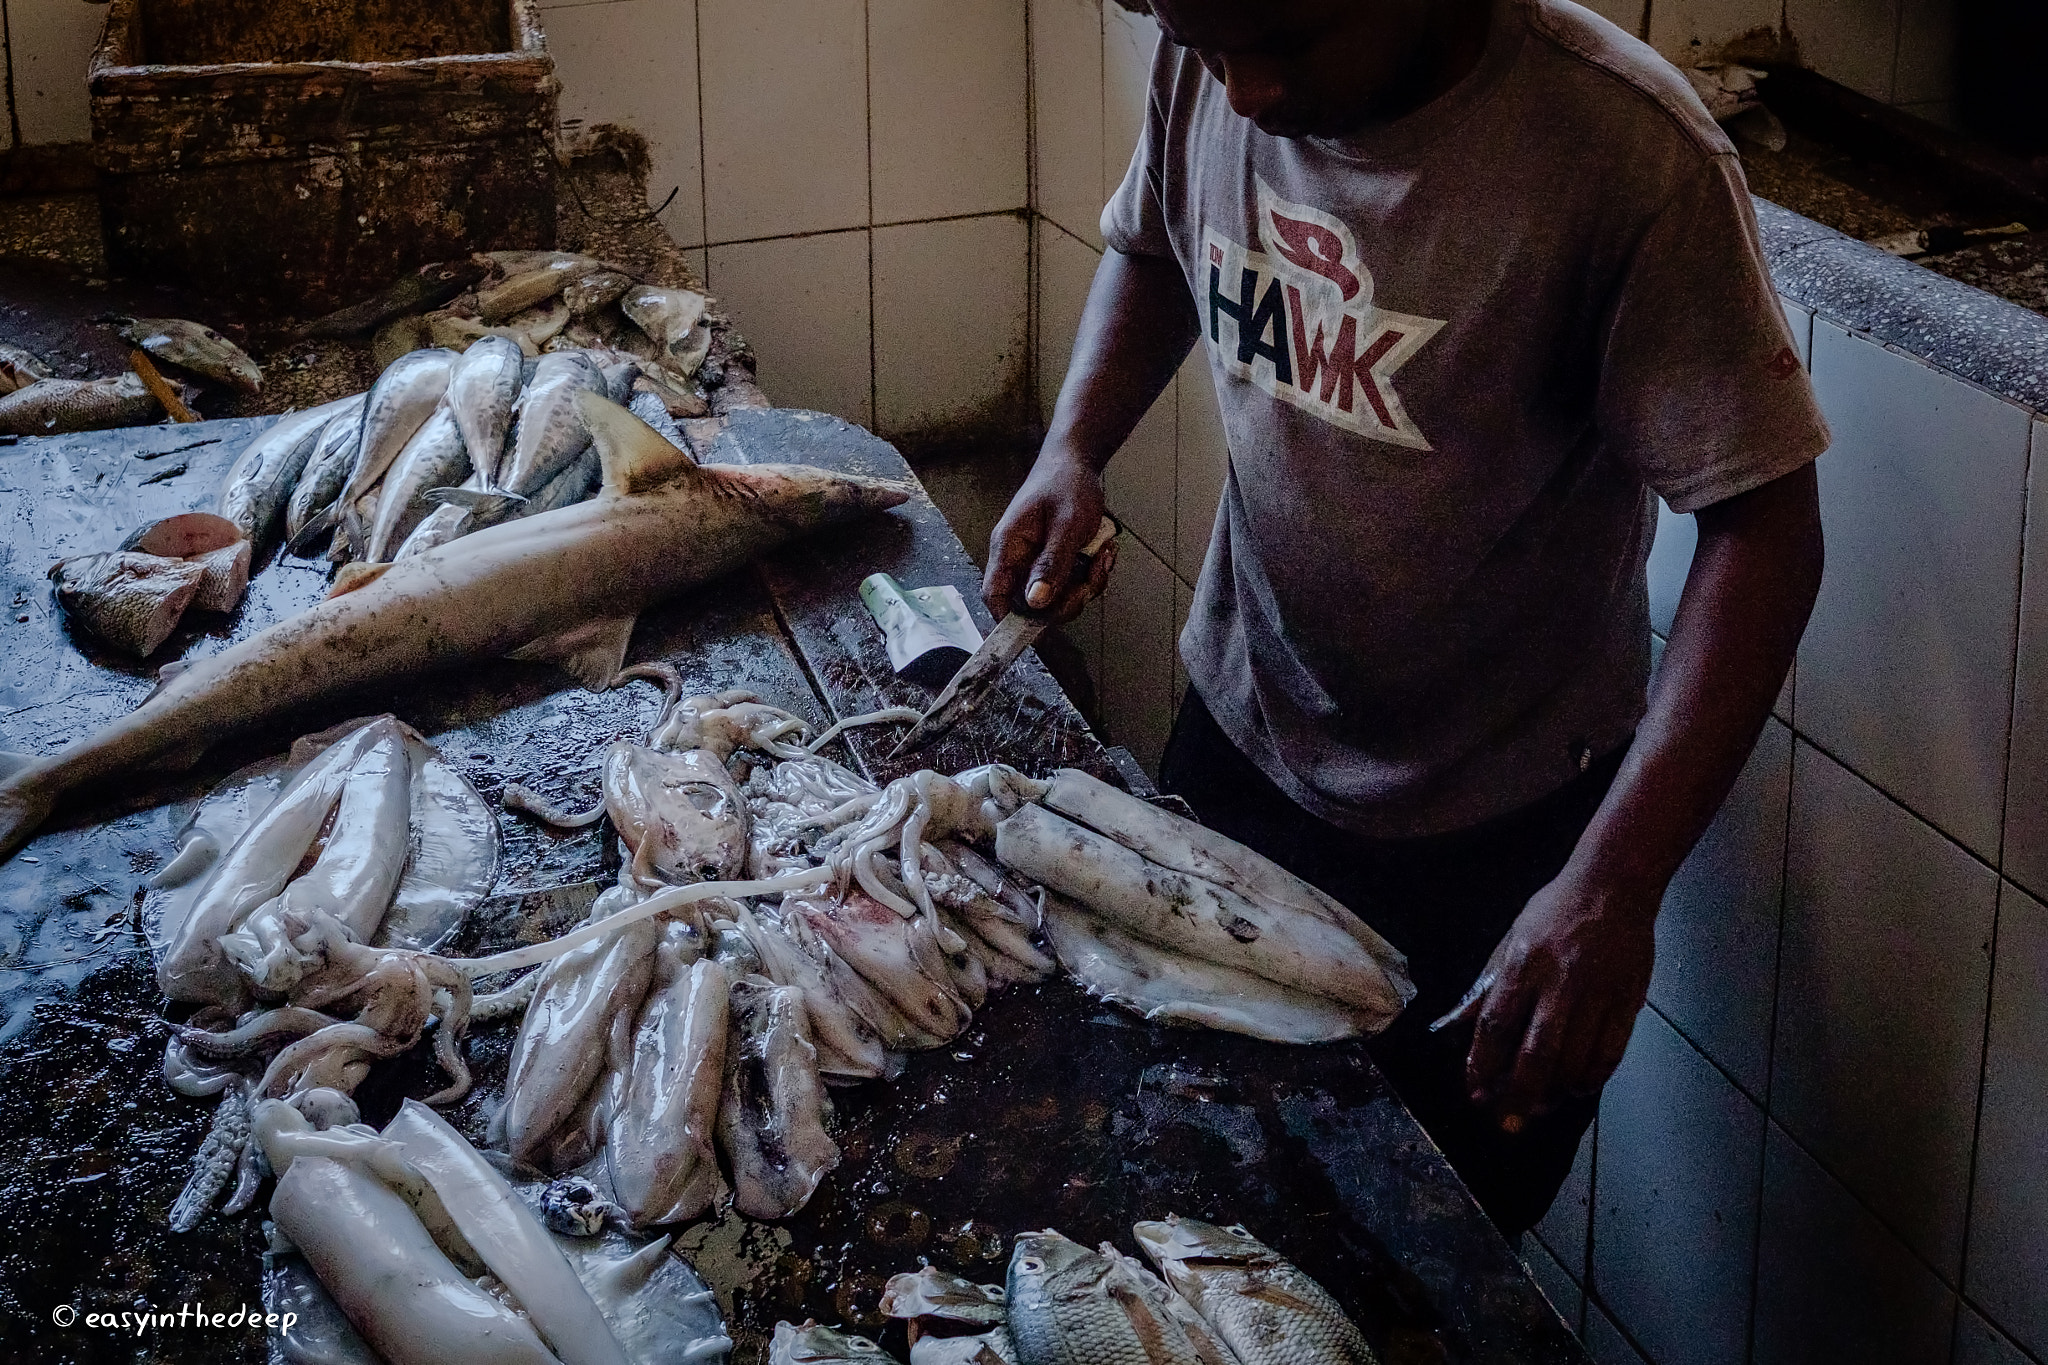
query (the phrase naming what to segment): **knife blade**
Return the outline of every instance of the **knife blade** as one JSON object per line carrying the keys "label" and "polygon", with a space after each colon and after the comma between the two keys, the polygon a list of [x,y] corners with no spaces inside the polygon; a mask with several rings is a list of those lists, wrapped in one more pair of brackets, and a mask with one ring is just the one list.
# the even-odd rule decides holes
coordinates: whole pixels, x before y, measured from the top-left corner
{"label": "knife blade", "polygon": [[[972,657],[950,679],[924,715],[887,756],[891,760],[933,741],[977,708],[1014,660],[1039,639],[1051,623],[1049,618],[1013,610],[993,628]],[[1105,515],[1092,539],[1083,549],[1075,567],[1075,581],[1086,581],[1097,555],[1115,539],[1117,525]]]}

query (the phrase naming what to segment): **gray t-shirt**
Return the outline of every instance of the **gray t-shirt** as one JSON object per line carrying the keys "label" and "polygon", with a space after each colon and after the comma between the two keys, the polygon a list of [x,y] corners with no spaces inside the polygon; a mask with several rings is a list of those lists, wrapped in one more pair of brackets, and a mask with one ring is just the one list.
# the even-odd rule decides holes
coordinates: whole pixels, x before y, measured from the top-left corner
{"label": "gray t-shirt", "polygon": [[1829,439],[1769,280],[1737,156],[1678,72],[1609,23],[1564,0],[1499,0],[1481,64],[1454,89],[1411,115],[1342,139],[1274,139],[1237,115],[1195,54],[1160,44],[1141,144],[1101,224],[1112,248],[1175,260],[1197,304],[1230,449],[1230,472],[1181,647],[1192,684],[1239,747],[1284,791],[1318,816],[1370,836],[1406,837],[1468,827],[1542,797],[1630,737],[1645,708],[1649,630],[1644,572],[1658,494],[1683,513],[1747,491],[1812,461]]}

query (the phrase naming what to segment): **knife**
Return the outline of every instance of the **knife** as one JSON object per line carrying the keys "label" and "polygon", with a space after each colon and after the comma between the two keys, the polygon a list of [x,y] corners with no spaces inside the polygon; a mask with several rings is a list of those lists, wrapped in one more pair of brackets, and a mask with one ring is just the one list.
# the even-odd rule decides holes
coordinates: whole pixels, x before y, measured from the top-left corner
{"label": "knife", "polygon": [[[972,657],[962,665],[922,717],[887,756],[892,760],[935,740],[977,708],[1010,665],[1045,632],[1051,619],[1014,609],[995,626]],[[1096,556],[1114,540],[1118,526],[1106,515],[1076,562],[1074,580],[1086,582]]]}

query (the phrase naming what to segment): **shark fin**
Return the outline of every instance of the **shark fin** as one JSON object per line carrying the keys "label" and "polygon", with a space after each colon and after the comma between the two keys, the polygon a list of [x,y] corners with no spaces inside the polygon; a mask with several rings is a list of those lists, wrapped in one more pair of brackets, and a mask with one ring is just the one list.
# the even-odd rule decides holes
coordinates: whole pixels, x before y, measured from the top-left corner
{"label": "shark fin", "polygon": [[602,471],[601,494],[616,496],[641,492],[672,481],[685,471],[696,468],[696,461],[631,412],[597,394],[584,391],[575,396],[576,407],[599,452]]}
{"label": "shark fin", "polygon": [[533,641],[511,652],[507,657],[527,661],[549,660],[557,662],[580,683],[592,692],[605,690],[622,667],[637,617],[629,615],[588,620],[563,632]]}
{"label": "shark fin", "polygon": [[374,582],[393,567],[391,562],[368,563],[357,561],[342,566],[327,594],[328,599],[339,597]]}

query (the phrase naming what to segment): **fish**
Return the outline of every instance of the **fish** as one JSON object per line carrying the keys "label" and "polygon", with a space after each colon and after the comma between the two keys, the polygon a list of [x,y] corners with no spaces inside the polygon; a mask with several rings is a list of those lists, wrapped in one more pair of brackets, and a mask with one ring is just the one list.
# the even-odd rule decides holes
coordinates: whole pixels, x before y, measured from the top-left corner
{"label": "fish", "polygon": [[599,449],[604,481],[597,497],[561,509],[478,531],[394,566],[368,566],[356,586],[188,666],[130,714],[44,758],[0,760],[0,857],[20,847],[69,791],[151,767],[182,771],[228,735],[359,688],[505,655],[562,661],[576,679],[601,690],[619,670],[639,612],[690,587],[713,580],[790,540],[903,504],[913,492],[904,484],[799,465],[701,466],[625,410],[586,393],[578,405]]}
{"label": "fish", "polygon": [[929,1320],[952,1325],[986,1329],[1004,1324],[1007,1316],[1007,1290],[1001,1285],[980,1285],[927,1264],[915,1272],[899,1273],[888,1280],[878,1308],[887,1317],[909,1320]]}
{"label": "fish", "polygon": [[998,1327],[982,1334],[957,1336],[922,1335],[914,1341],[910,1350],[910,1365],[1020,1365],[1021,1355],[1007,1327]]}
{"label": "fish", "polygon": [[[345,518],[351,505],[378,482],[402,450],[443,401],[457,356],[453,351],[431,348],[407,352],[385,368],[368,392],[362,414],[356,460],[338,498]],[[364,542],[351,532],[351,540],[359,544]]]}
{"label": "fish", "polygon": [[170,637],[207,576],[203,565],[136,551],[116,551],[69,558],[57,562],[49,571],[60,607],[88,633],[113,648],[138,658],[148,657]]}
{"label": "fish", "polygon": [[515,333],[538,352],[562,332],[570,320],[569,305],[558,297],[539,305],[521,311],[506,319],[503,326]]}
{"label": "fish", "polygon": [[829,1081],[849,1082],[894,1076],[901,1071],[902,1059],[886,1050],[875,1030],[836,991],[821,965],[794,942],[776,918],[758,916],[741,904],[738,925],[755,953],[755,968],[778,985],[799,988],[803,993],[820,1072]]}
{"label": "fish", "polygon": [[543,265],[511,274],[501,283],[478,290],[476,302],[477,316],[488,324],[496,324],[553,299],[579,277],[576,260],[567,260]]}
{"label": "fish", "polygon": [[588,498],[596,491],[602,475],[595,449],[587,449],[523,502],[512,505],[508,514],[515,518],[531,516],[565,507]]}
{"label": "fish", "polygon": [[1006,1281],[1008,1326],[1024,1365],[1232,1365],[1228,1354],[1216,1349],[1208,1334],[1191,1335],[1189,1322],[1163,1303],[1112,1248],[1092,1251],[1052,1230],[1021,1233],[1015,1241]]}
{"label": "fish", "polygon": [[901,1365],[871,1339],[807,1320],[800,1326],[778,1321],[769,1348],[769,1365],[832,1365],[837,1362],[856,1362],[860,1365]]}
{"label": "fish", "polygon": [[734,1210],[753,1218],[779,1220],[804,1207],[824,1176],[840,1162],[840,1151],[823,1126],[830,1104],[824,1092],[801,991],[751,976],[732,983],[724,1087],[717,1114],[718,1143],[732,1172]]}
{"label": "fish", "polygon": [[686,380],[694,374],[708,353],[710,334],[704,315],[709,302],[708,297],[691,290],[641,286],[626,292],[619,301],[624,314],[657,345],[657,358],[663,366]]}
{"label": "fish", "polygon": [[624,273],[606,269],[600,269],[577,278],[565,287],[562,296],[573,318],[580,320],[598,314],[615,302],[633,285],[634,281]]}
{"label": "fish", "polygon": [[428,490],[455,484],[469,474],[469,457],[451,411],[444,403],[428,418],[402,450],[385,475],[377,511],[361,560],[370,563],[388,562],[412,530],[439,504],[426,497]]}
{"label": "fish", "polygon": [[606,394],[603,374],[584,351],[551,352],[541,358],[530,382],[519,396],[510,447],[499,472],[499,484],[508,492],[531,496],[589,445],[591,436],[580,419],[576,398],[579,392]]}
{"label": "fish", "polygon": [[724,1188],[716,1152],[717,1113],[723,1091],[730,1010],[730,980],[722,963],[708,959],[684,960],[695,952],[685,925],[669,924],[657,949],[656,979],[635,1029],[630,1067],[618,1084],[606,1137],[605,1157],[614,1195],[635,1227],[683,1222],[704,1216]]}
{"label": "fish", "polygon": [[410,349],[414,346],[440,347],[463,354],[481,339],[492,338],[509,341],[520,349],[523,357],[536,357],[540,352],[527,334],[519,328],[503,325],[486,325],[469,316],[443,310],[427,314],[413,321],[418,325],[417,339],[404,349]]}
{"label": "fish", "polygon": [[[319,530],[307,531],[310,522],[323,513],[330,513],[352,469],[361,433],[361,413],[367,395],[359,394],[347,399],[328,421],[286,503],[284,530],[288,550],[300,555],[309,547],[301,543],[301,535],[316,536]],[[332,526],[331,514],[322,529]]]}
{"label": "fish", "polygon": [[1359,1330],[1325,1288],[1238,1225],[1224,1227],[1172,1215],[1165,1220],[1138,1222],[1132,1230],[1140,1247],[1157,1266],[1167,1283],[1204,1318],[1244,1365],[1377,1365],[1377,1359]]}
{"label": "fish", "polygon": [[522,388],[522,354],[515,342],[501,337],[483,337],[470,346],[451,371],[446,399],[472,464],[486,490],[493,489],[511,423],[514,405]]}
{"label": "fish", "polygon": [[223,612],[235,610],[246,588],[252,554],[251,543],[237,526],[223,517],[203,512],[189,512],[162,519],[128,537],[119,548],[198,564],[204,573],[198,590],[188,605],[192,608]]}
{"label": "fish", "polygon": [[634,877],[652,876],[668,884],[736,879],[743,873],[749,846],[745,800],[723,764],[705,749],[667,753],[627,741],[617,741],[606,752],[603,786],[608,814],[630,853]]}
{"label": "fish", "polygon": [[898,1015],[900,1033],[871,1018],[885,1044],[895,1050],[939,1046],[964,1032],[972,1018],[971,1008],[958,992],[944,954],[925,919],[907,920],[855,886],[841,898],[821,894],[785,899],[783,919],[799,918],[870,984]]}
{"label": "fish", "polygon": [[162,414],[161,406],[141,379],[131,371],[114,377],[87,380],[55,378],[41,379],[0,397],[0,435],[34,436],[123,427],[148,423]]}
{"label": "fish", "polygon": [[477,256],[429,264],[401,277],[374,296],[310,322],[298,331],[303,338],[344,338],[371,332],[394,319],[434,309],[480,281],[492,269],[489,260]]}
{"label": "fish", "polygon": [[225,477],[217,501],[218,513],[236,525],[251,542],[260,542],[270,535],[330,422],[351,405],[346,397],[304,411],[287,414],[248,442]]}
{"label": "fish", "polygon": [[418,523],[392,556],[394,561],[407,559],[437,548],[462,535],[469,529],[470,511],[465,507],[443,502]]}
{"label": "fish", "polygon": [[38,380],[52,377],[52,372],[42,360],[24,348],[0,342],[0,395],[13,392]]}
{"label": "fish", "polygon": [[261,368],[245,351],[216,330],[190,320],[171,318],[126,318],[119,334],[155,359],[252,394],[261,391],[263,378]]}

